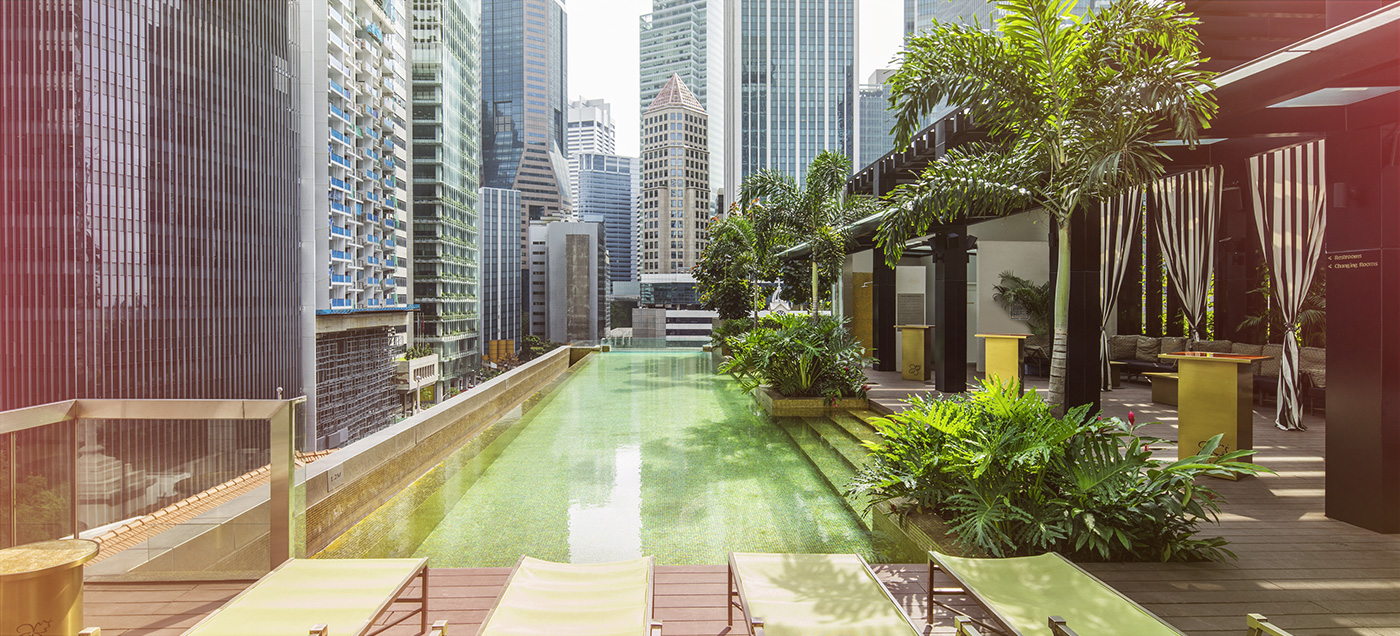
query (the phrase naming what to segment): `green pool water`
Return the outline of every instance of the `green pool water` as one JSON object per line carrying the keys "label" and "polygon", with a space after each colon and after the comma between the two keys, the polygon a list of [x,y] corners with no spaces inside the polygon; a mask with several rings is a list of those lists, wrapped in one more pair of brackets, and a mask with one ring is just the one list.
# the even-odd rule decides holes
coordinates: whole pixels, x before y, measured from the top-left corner
{"label": "green pool water", "polygon": [[340,538],[317,557],[428,557],[435,567],[511,566],[521,555],[566,562],[597,562],[654,555],[660,564],[724,564],[727,551],[784,552],[856,552],[874,561],[883,560],[867,527],[779,425],[753,409],[752,401],[729,376],[712,374],[708,354],[693,352],[611,352],[581,364],[515,415],[502,420]]}

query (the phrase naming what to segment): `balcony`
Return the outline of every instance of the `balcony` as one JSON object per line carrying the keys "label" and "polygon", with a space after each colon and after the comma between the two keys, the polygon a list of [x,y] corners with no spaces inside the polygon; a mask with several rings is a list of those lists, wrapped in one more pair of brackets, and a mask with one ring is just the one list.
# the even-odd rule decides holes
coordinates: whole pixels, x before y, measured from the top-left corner
{"label": "balcony", "polygon": [[334,261],[350,262],[352,260],[351,255],[347,252],[339,250],[331,250],[331,259]]}
{"label": "balcony", "polygon": [[352,233],[346,228],[340,226],[332,225],[330,229],[333,236],[339,236],[343,237],[348,238],[352,237]]}
{"label": "balcony", "polygon": [[347,169],[353,169],[353,167],[346,158],[336,153],[333,152],[329,154],[331,162]]}
{"label": "balcony", "polygon": [[345,182],[335,177],[330,177],[330,186],[347,193],[354,193]]}
{"label": "balcony", "polygon": [[396,388],[401,391],[411,391],[436,384],[438,377],[437,369],[439,358],[436,354],[407,360],[396,360],[396,373],[397,377]]}
{"label": "balcony", "polygon": [[349,308],[352,306],[352,302],[347,299],[331,299],[331,305],[333,309],[344,308]]}
{"label": "balcony", "polygon": [[338,285],[348,285],[352,283],[351,276],[345,275],[331,274],[331,281],[333,286]]}
{"label": "balcony", "polygon": [[348,92],[334,80],[329,80],[329,87],[332,92],[350,101],[351,98]]}

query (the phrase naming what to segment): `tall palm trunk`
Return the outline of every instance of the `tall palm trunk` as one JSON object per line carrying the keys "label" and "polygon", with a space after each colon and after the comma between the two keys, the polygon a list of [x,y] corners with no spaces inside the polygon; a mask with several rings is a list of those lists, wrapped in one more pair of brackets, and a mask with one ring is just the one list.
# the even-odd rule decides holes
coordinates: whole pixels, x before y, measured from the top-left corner
{"label": "tall palm trunk", "polygon": [[817,317],[818,309],[818,283],[819,273],[815,250],[812,256],[811,273],[811,312],[814,319]]}
{"label": "tall palm trunk", "polygon": [[1054,293],[1053,330],[1053,340],[1048,401],[1058,415],[1063,413],[1065,400],[1065,387],[1068,335],[1070,289],[1070,260],[1071,238],[1068,217],[1056,220],[1058,245],[1056,283]]}

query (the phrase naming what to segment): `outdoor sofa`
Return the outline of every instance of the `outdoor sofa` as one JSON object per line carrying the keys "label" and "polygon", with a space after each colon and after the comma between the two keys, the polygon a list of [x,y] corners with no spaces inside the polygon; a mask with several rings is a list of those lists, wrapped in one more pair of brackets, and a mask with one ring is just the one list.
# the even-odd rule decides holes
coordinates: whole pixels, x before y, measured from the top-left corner
{"label": "outdoor sofa", "polygon": [[[1118,363],[1122,371],[1130,375],[1141,375],[1145,373],[1169,373],[1177,371],[1175,362],[1158,358],[1159,354],[1188,350],[1270,357],[1253,364],[1254,397],[1260,404],[1272,402],[1276,398],[1282,348],[1280,344],[1260,345],[1234,342],[1226,340],[1198,340],[1193,343],[1183,337],[1153,337],[1137,335],[1116,335],[1109,338],[1109,361]],[[1300,347],[1300,377],[1305,406],[1310,410],[1324,404],[1326,380],[1325,349],[1317,347]]]}

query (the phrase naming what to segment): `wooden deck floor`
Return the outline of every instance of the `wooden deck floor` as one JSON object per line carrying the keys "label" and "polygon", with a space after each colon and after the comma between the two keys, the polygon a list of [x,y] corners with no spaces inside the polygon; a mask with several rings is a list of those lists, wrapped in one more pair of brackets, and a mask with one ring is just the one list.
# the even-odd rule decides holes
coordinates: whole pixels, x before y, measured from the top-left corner
{"label": "wooden deck floor", "polygon": [[[1229,499],[1219,525],[1206,530],[1229,538],[1240,560],[1226,563],[1178,563],[1088,564],[1084,567],[1192,636],[1243,636],[1243,614],[1261,612],[1297,636],[1400,636],[1400,536],[1380,535],[1326,518],[1323,512],[1323,418],[1308,415],[1306,432],[1282,432],[1272,426],[1272,407],[1255,407],[1256,461],[1277,471],[1278,475],[1210,484]],[[89,584],[86,599],[87,624],[101,626],[107,636],[163,636],[178,634],[242,589],[246,583]],[[745,632],[727,629],[725,618],[725,571],[723,566],[658,566],[656,609],[667,636],[719,635]],[[454,634],[472,634],[503,586],[508,569],[436,569],[431,571],[431,618],[450,620]],[[951,617],[940,610],[932,626],[924,626],[926,568],[919,565],[876,566],[882,577],[903,607],[928,634],[952,634]],[[1122,415],[1135,410],[1139,421],[1158,420],[1152,433],[1174,439],[1175,410],[1152,403],[1146,385],[1129,385],[1104,395],[1105,415]],[[912,388],[878,376],[877,401]],[[385,632],[393,636],[415,633],[416,619]]]}

